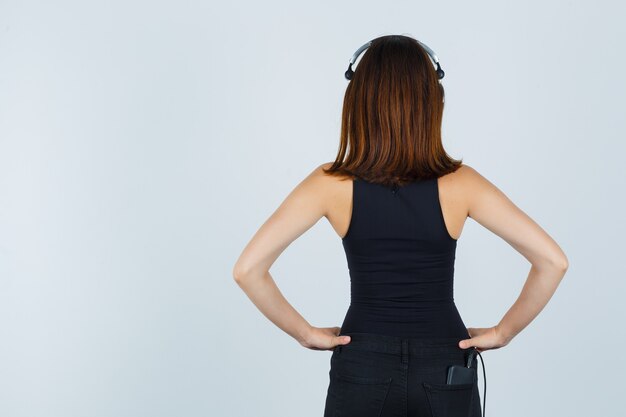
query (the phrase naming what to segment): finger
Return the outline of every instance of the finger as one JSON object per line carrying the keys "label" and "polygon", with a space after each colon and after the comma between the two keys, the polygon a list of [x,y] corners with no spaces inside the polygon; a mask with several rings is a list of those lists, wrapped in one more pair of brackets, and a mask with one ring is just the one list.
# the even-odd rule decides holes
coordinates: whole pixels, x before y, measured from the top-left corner
{"label": "finger", "polygon": [[336,344],[339,344],[344,345],[349,343],[351,339],[350,338],[349,336],[340,336],[335,338]]}
{"label": "finger", "polygon": [[462,349],[466,349],[472,347],[476,345],[476,340],[473,338],[469,338],[471,339],[465,339],[460,341],[459,343],[459,347]]}

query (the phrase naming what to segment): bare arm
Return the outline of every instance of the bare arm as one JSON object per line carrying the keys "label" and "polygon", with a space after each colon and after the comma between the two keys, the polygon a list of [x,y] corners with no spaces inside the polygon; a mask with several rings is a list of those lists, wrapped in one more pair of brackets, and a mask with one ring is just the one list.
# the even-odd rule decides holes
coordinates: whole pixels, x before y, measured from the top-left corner
{"label": "bare arm", "polygon": [[283,296],[269,272],[271,266],[279,256],[292,242],[309,229],[322,217],[327,215],[326,191],[328,181],[321,169],[325,164],[318,167],[299,184],[293,190],[264,224],[259,229],[244,249],[233,269],[233,277],[237,283],[256,306],[267,318],[305,347],[317,350],[328,350],[336,345],[350,342],[348,337],[337,337],[340,327],[324,328],[317,328],[310,325],[289,303]]}
{"label": "bare arm", "polygon": [[542,310],[555,292],[569,265],[567,257],[558,245],[541,227],[519,208],[501,191],[471,167],[465,165],[466,172],[463,180],[467,181],[468,197],[468,215],[480,224],[506,241],[532,264],[526,281],[518,298],[496,326],[492,328],[468,328],[471,338],[460,342],[462,349],[474,346],[480,351],[505,346],[534,319]]}

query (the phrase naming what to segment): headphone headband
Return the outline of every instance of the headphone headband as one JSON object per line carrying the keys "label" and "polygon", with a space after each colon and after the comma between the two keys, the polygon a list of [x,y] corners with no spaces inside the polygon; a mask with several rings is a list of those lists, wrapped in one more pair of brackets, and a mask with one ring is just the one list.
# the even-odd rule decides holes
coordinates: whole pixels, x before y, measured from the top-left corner
{"label": "headphone headband", "polygon": [[[357,50],[353,55],[350,60],[348,69],[345,73],[345,79],[351,80],[355,72],[352,70],[352,66],[356,61],[360,54],[369,47],[372,43],[372,41],[369,41],[357,49]],[[445,72],[441,68],[439,61],[434,51],[425,44],[418,40],[417,41],[424,49],[430,57],[433,62],[436,66],[436,70],[439,80],[440,80],[445,76]]]}

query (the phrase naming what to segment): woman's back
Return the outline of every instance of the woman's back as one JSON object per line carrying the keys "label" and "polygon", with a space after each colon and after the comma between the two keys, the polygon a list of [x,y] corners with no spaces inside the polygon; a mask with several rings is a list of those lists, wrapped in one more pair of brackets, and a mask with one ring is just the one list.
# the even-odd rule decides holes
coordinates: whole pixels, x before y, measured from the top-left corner
{"label": "woman's back", "polygon": [[350,219],[347,233],[342,240],[350,273],[351,289],[351,303],[341,327],[342,332],[372,332],[381,334],[417,338],[468,337],[467,330],[454,304],[453,291],[455,254],[457,242],[448,232],[439,199],[439,182],[437,178],[418,180],[398,188],[393,188],[356,178],[352,181],[352,199]]}

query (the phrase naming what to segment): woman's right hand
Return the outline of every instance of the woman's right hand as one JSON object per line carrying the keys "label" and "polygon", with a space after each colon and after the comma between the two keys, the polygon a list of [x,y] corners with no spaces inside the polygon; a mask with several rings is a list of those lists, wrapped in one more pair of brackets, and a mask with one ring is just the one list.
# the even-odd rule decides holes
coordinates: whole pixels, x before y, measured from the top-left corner
{"label": "woman's right hand", "polygon": [[503,336],[497,326],[487,328],[467,328],[469,334],[471,338],[462,340],[459,343],[459,348],[466,349],[474,346],[478,352],[481,353],[486,350],[491,350],[500,348],[505,346],[512,340]]}
{"label": "woman's right hand", "polygon": [[322,328],[312,327],[310,330],[306,341],[300,344],[305,347],[314,350],[331,350],[338,345],[344,345],[350,343],[351,338],[348,336],[339,336],[341,328],[339,327],[332,327]]}

